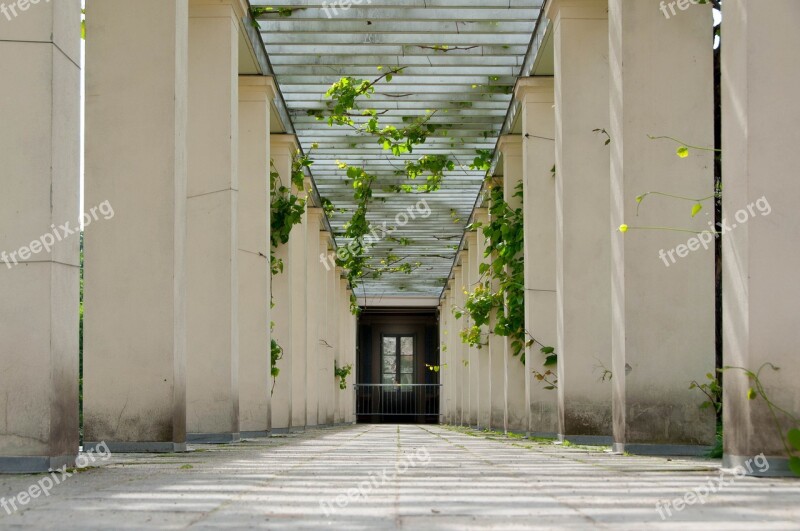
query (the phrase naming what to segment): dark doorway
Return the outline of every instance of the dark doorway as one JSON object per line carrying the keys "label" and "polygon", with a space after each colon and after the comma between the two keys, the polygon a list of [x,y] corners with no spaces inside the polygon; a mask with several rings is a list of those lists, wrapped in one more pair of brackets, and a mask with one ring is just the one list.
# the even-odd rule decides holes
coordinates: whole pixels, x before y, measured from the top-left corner
{"label": "dark doorway", "polygon": [[435,309],[409,309],[381,308],[364,310],[359,319],[359,346],[357,370],[356,401],[357,418],[359,422],[378,423],[438,423],[440,387],[438,368],[439,360],[438,315]]}

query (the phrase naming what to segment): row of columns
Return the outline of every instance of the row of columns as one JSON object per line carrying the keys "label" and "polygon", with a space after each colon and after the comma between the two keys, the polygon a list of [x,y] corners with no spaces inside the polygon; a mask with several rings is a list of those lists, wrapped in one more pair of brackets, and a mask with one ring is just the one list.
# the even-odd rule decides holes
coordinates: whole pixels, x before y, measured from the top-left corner
{"label": "row of columns", "polygon": [[[613,444],[615,451],[654,454],[698,454],[715,442],[714,410],[700,407],[707,398],[689,385],[715,372],[715,259],[713,250],[701,248],[666,266],[661,251],[680,247],[693,235],[669,230],[634,230],[638,227],[676,227],[701,232],[714,225],[711,202],[694,218],[685,204],[641,195],[652,190],[700,199],[714,194],[714,152],[692,148],[687,159],[675,157],[676,144],[651,140],[648,135],[668,135],[694,146],[714,147],[714,105],[711,7],[698,6],[693,14],[666,19],[656,6],[634,0],[550,0],[544,9],[552,24],[555,76],[519,80],[514,95],[520,109],[521,134],[501,138],[496,176],[502,176],[505,200],[514,208],[514,185],[524,182],[525,248],[525,324],[538,343],[528,348],[525,366],[509,355],[508,339],[491,336],[468,378],[459,367],[460,331],[471,323],[453,318],[452,309],[463,307],[463,273],[484,257],[479,234],[467,237],[440,307],[444,380],[443,416],[446,422],[559,438],[579,443]],[[742,0],[725,3],[726,32],[723,53],[723,107],[724,213],[731,231],[723,236],[725,364],[756,370],[767,361],[782,369],[762,374],[775,402],[797,415],[800,391],[789,383],[800,374],[790,357],[799,330],[789,306],[794,299],[790,269],[800,265],[795,241],[800,217],[792,205],[800,191],[790,178],[797,151],[780,149],[799,108],[779,87],[789,86],[799,75],[780,64],[789,60],[790,24],[797,21],[797,8],[783,1],[781,15],[762,13]],[[747,400],[747,390],[752,384],[741,370],[725,372],[725,462],[734,467],[763,452],[771,459],[770,475],[787,471],[784,437],[792,424],[787,417],[778,428],[761,400]],[[553,345],[558,356],[556,390],[533,378],[534,371],[545,372],[540,345]],[[737,228],[733,217],[765,196],[771,203],[775,218],[763,218],[765,210]],[[485,205],[474,212],[473,220],[486,219]],[[632,227],[626,235],[617,230],[623,223]],[[755,52],[755,41],[768,43]],[[460,400],[477,395],[477,403]]]}
{"label": "row of columns", "polygon": [[[335,248],[331,234],[323,229],[324,214],[321,208],[308,207],[300,222],[292,231],[288,243],[277,248],[276,256],[283,261],[283,271],[272,278],[274,337],[284,351],[277,363],[279,374],[274,383],[272,402],[272,433],[281,433],[302,430],[309,427],[355,422],[354,409],[354,376],[348,377],[345,389],[341,389],[334,372],[336,367],[355,367],[356,318],[350,311],[351,288],[341,269],[334,264]],[[292,137],[273,138],[273,160],[284,186],[290,186],[292,157],[298,147]],[[293,190],[305,198],[312,183],[306,181],[304,190]]]}
{"label": "row of columns", "polygon": [[[271,76],[239,75],[239,50],[248,4],[241,0],[108,0],[87,5],[85,165],[85,212],[103,213],[85,224],[83,404],[85,447],[105,442],[112,451],[182,452],[188,442],[231,442],[284,429],[354,421],[352,385],[342,392],[334,375],[334,363],[347,366],[355,361],[355,317],[349,313],[349,288],[338,269],[325,270],[318,256],[334,248],[330,234],[321,231],[322,210],[310,207],[287,245],[276,250],[285,260],[284,274],[270,279],[270,170],[272,158],[284,183],[290,182],[291,162],[298,145],[292,135],[271,134],[271,108],[277,92]],[[0,249],[16,249],[48,233],[54,236],[52,247],[2,268],[0,290],[9,301],[0,315],[1,361],[0,471],[32,472],[74,465],[79,443],[79,288],[80,32],[78,0],[38,4],[14,22],[0,26],[0,49],[11,72],[0,107],[19,127],[3,129],[4,187]],[[271,320],[285,350],[276,383],[270,375]]]}

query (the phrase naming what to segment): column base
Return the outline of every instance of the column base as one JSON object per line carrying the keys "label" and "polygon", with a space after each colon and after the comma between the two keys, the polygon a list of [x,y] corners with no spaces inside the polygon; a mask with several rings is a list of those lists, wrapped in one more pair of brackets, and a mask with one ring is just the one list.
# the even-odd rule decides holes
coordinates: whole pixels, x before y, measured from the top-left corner
{"label": "column base", "polygon": [[270,431],[244,431],[240,432],[241,439],[248,438],[265,438],[270,436]]}
{"label": "column base", "polygon": [[131,442],[122,441],[118,442],[85,442],[83,448],[85,452],[96,451],[98,445],[104,444],[112,454],[115,453],[181,453],[187,451],[186,443],[166,442]]}
{"label": "column base", "polygon": [[241,434],[237,432],[235,433],[187,433],[187,442],[199,444],[223,444],[241,442]]}
{"label": "column base", "polygon": [[744,471],[746,476],[759,477],[797,477],[789,468],[789,459],[782,457],[767,457],[762,454],[755,456],[740,456],[728,454],[724,454],[722,468],[727,472],[734,474],[740,469]]}
{"label": "column base", "polygon": [[291,430],[287,427],[283,427],[279,428],[273,428],[270,432],[270,436],[288,434]]}
{"label": "column base", "polygon": [[592,435],[570,435],[558,434],[557,438],[559,442],[568,442],[572,444],[591,446],[612,446],[614,443],[612,436]]}
{"label": "column base", "polygon": [[67,456],[0,456],[0,474],[28,474],[46,472],[64,467],[71,468],[75,466],[77,455],[77,451],[75,455]]}
{"label": "column base", "polygon": [[707,454],[711,450],[711,446],[670,444],[654,444],[618,443],[614,442],[612,446],[612,452],[621,454],[626,452],[630,454],[652,456],[676,456],[701,457]]}
{"label": "column base", "polygon": [[297,427],[292,427],[288,429],[289,434],[290,433],[303,433],[307,430],[305,426],[299,426]]}

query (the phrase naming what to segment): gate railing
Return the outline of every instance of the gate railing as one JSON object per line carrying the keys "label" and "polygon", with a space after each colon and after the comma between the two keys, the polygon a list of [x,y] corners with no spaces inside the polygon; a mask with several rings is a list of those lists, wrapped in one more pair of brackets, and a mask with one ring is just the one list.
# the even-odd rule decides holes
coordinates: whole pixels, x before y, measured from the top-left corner
{"label": "gate railing", "polygon": [[356,415],[413,416],[438,416],[440,412],[440,396],[441,384],[355,384]]}

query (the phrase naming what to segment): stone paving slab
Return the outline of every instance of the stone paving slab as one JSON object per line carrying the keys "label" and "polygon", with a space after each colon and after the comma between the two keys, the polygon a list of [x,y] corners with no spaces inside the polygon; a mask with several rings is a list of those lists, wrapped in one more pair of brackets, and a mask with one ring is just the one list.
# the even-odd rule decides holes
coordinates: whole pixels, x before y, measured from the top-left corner
{"label": "stone paving slab", "polygon": [[[49,492],[8,513],[0,506],[0,529],[276,529],[417,530],[514,529],[710,529],[733,530],[800,529],[800,480],[722,477],[727,483],[716,493],[669,515],[662,505],[712,481],[716,485],[721,473],[718,460],[613,455],[603,447],[575,447],[444,426],[386,425],[357,425],[251,440],[229,445],[192,445],[186,454],[121,454],[77,472]],[[0,497],[8,500],[42,479],[43,475],[0,476]],[[655,508],[661,501],[661,515]]]}

